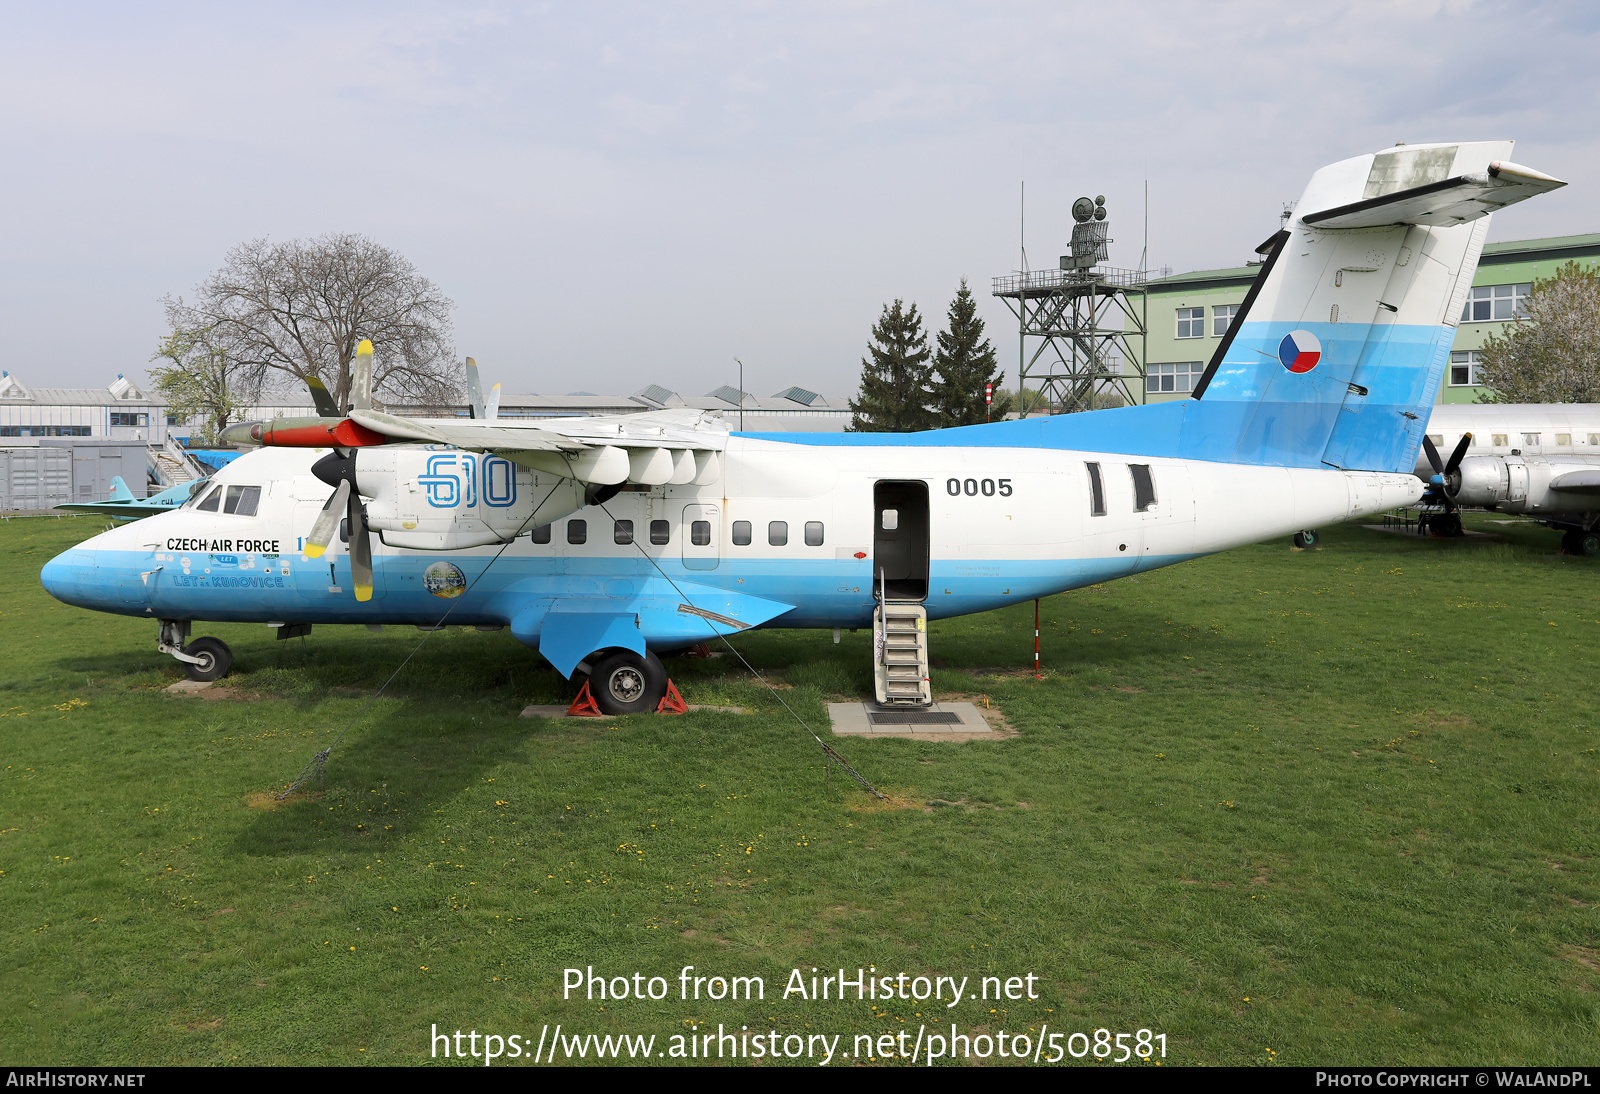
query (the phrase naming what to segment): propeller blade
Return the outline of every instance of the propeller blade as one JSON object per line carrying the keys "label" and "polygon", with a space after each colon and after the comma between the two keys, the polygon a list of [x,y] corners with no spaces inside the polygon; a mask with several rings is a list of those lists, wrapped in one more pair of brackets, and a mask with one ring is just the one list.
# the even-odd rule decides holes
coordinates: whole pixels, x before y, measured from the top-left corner
{"label": "propeller blade", "polygon": [[358,494],[351,492],[348,499],[349,543],[349,557],[355,598],[359,601],[371,601],[374,585],[369,532],[365,520],[365,511]]}
{"label": "propeller blade", "polygon": [[467,379],[470,415],[476,419],[484,419],[486,415],[479,374],[474,358],[469,356],[465,360],[465,368]]}
{"label": "propeller blade", "polygon": [[1460,464],[1471,444],[1473,436],[1470,432],[1464,434],[1453,452],[1445,468],[1444,473],[1447,477],[1454,474],[1459,468]]}
{"label": "propeller blade", "polygon": [[352,367],[352,378],[351,401],[352,409],[372,410],[373,371],[373,345],[370,340],[364,339],[360,342]]}
{"label": "propeller blade", "polygon": [[1445,467],[1430,437],[1425,434],[1423,438],[1422,445],[1429,462],[1436,474],[1444,475]]}
{"label": "propeller blade", "polygon": [[491,389],[486,407],[486,417],[490,422],[498,419],[498,409],[502,392],[501,384],[497,383]]}
{"label": "propeller blade", "polygon": [[349,480],[341,481],[320,512],[304,545],[304,553],[311,558],[320,558],[325,552],[335,533],[340,517],[346,509],[351,490]]}
{"label": "propeller blade", "polygon": [[319,377],[311,376],[306,379],[306,384],[311,394],[318,416],[330,418],[343,418],[343,414],[334,400],[329,390]]}

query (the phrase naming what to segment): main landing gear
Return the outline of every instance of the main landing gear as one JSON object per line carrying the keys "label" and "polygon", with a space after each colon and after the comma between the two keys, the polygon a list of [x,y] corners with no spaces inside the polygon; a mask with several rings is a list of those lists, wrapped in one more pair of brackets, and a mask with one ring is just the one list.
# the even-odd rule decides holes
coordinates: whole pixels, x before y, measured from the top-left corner
{"label": "main landing gear", "polygon": [[1593,557],[1600,554],[1600,531],[1568,530],[1563,535],[1561,545],[1566,554],[1583,557]]}
{"label": "main landing gear", "polygon": [[1309,549],[1317,547],[1320,542],[1319,533],[1315,530],[1304,530],[1294,534],[1291,541],[1293,547],[1301,549]]}
{"label": "main landing gear", "polygon": [[219,639],[207,636],[187,641],[190,628],[190,620],[159,620],[158,650],[171,656],[184,664],[185,672],[191,680],[207,682],[222,678],[231,670],[232,654],[228,646]]}

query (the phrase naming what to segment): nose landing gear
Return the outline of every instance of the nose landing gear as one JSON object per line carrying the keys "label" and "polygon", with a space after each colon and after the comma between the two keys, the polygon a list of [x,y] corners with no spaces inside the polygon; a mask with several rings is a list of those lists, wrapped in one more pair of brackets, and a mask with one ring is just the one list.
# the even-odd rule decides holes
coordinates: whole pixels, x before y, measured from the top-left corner
{"label": "nose landing gear", "polygon": [[206,682],[222,678],[231,670],[232,654],[228,646],[219,639],[207,636],[187,642],[191,622],[187,620],[159,620],[158,651],[169,655],[184,664],[185,672],[191,680]]}

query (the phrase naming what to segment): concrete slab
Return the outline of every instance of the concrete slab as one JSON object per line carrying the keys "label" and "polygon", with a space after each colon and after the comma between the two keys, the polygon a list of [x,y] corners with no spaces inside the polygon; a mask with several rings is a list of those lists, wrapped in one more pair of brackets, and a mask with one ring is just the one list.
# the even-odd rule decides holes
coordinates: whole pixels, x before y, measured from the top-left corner
{"label": "concrete slab", "polygon": [[[521,711],[520,717],[536,717],[550,719],[564,719],[572,716],[568,713],[569,705],[565,704],[555,705],[529,705]],[[744,707],[694,704],[688,704],[688,709],[691,713],[698,712],[716,712],[746,715],[749,711]],[[582,716],[591,719],[596,716]]]}
{"label": "concrete slab", "polygon": [[197,681],[185,679],[168,686],[163,690],[170,694],[189,695],[211,689],[215,686],[216,681]]}
{"label": "concrete slab", "polygon": [[940,702],[922,711],[908,712],[900,708],[882,707],[875,703],[829,703],[828,710],[834,734],[840,736],[881,737],[958,741],[980,738],[998,738],[1004,735],[988,721],[973,702]]}

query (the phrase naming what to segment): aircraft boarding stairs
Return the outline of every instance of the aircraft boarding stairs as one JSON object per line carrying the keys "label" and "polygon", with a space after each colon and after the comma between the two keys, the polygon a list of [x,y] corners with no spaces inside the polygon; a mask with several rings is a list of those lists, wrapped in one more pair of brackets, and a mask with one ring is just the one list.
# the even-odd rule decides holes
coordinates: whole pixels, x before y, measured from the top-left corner
{"label": "aircraft boarding stairs", "polygon": [[925,608],[919,602],[881,600],[874,612],[875,687],[877,703],[883,706],[927,707],[932,705],[927,636],[927,616]]}
{"label": "aircraft boarding stairs", "polygon": [[210,470],[204,467],[180,445],[169,438],[160,446],[148,444],[148,468],[151,477],[164,489],[211,476]]}

